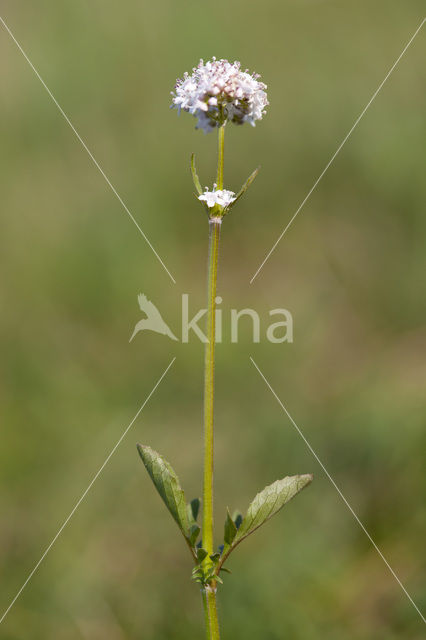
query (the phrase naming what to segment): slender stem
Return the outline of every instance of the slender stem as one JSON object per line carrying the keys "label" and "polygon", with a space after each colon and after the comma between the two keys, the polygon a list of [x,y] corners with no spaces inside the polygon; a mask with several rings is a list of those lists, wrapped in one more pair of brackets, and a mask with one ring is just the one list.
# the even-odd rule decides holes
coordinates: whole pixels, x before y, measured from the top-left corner
{"label": "slender stem", "polygon": [[216,596],[215,592],[204,590],[203,588],[202,593],[203,605],[205,621],[206,636],[206,640],[220,640],[220,636],[216,602]]}
{"label": "slender stem", "polygon": [[[203,521],[202,534],[203,546],[208,554],[203,565],[208,568],[210,561],[210,557],[214,552],[213,527],[214,523],[213,512],[213,481],[214,459],[214,367],[215,363],[216,301],[218,260],[221,224],[221,217],[211,217],[209,221],[208,293],[207,308],[207,342],[205,346],[204,385],[204,471],[203,494]],[[203,592],[203,602],[205,615],[207,640],[220,640],[220,636],[216,602],[216,583],[212,582]],[[224,124],[219,128],[218,151],[217,190],[223,189],[224,151]]]}
{"label": "slender stem", "polygon": [[225,123],[219,127],[218,136],[218,157],[217,180],[217,189],[222,191],[223,187],[224,161],[224,145]]}
{"label": "slender stem", "polygon": [[[204,393],[204,437],[205,441],[204,458],[203,516],[203,527],[202,532],[203,546],[208,553],[204,563],[207,568],[211,560],[209,556],[214,553],[213,530],[213,479],[214,457],[214,374],[215,352],[215,320],[217,276],[219,245],[221,224],[220,218],[209,219],[209,251],[208,274],[207,342],[205,346]],[[216,584],[212,584],[204,590],[203,597],[205,612],[207,640],[220,640],[216,601]]]}
{"label": "slender stem", "polygon": [[214,431],[213,427],[214,413],[214,375],[215,353],[215,320],[218,256],[221,224],[221,220],[217,218],[209,219],[209,250],[208,273],[207,342],[205,346],[204,387],[204,477],[203,500],[203,527],[202,531],[203,545],[209,555],[214,554],[213,537],[213,477],[214,455]]}
{"label": "slender stem", "polygon": [[210,622],[208,606],[207,601],[207,595],[205,589],[203,588],[201,592],[202,594],[203,606],[205,622],[206,638],[206,640],[210,640],[211,636],[210,629]]}
{"label": "slender stem", "polygon": [[216,593],[215,589],[206,591],[207,608],[209,623],[209,640],[220,640],[220,636],[218,619],[216,601]]}

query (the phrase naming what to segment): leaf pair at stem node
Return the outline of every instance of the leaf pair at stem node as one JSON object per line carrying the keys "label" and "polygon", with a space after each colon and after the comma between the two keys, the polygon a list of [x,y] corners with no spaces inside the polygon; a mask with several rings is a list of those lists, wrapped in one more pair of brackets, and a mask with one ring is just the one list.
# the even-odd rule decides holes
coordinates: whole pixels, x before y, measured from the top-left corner
{"label": "leaf pair at stem node", "polygon": [[[216,204],[212,207],[210,207],[205,204],[205,208],[209,218],[221,217],[221,218],[227,215],[241,197],[242,197],[259,173],[260,167],[257,167],[250,175],[242,186],[239,192],[235,196],[230,203],[225,206],[221,206],[220,204]],[[203,191],[201,185],[197,172],[195,164],[195,155],[194,152],[191,156],[191,173],[196,192],[195,196],[199,201],[199,196],[203,195]]]}
{"label": "leaf pair at stem node", "polygon": [[216,553],[209,555],[202,545],[202,539],[198,540],[201,533],[197,520],[200,508],[200,501],[197,497],[187,504],[184,492],[180,485],[178,477],[169,463],[158,453],[148,446],[137,444],[138,452],[157,490],[184,537],[189,548],[195,564],[192,574],[193,579],[204,586],[210,585],[215,588],[217,582],[223,583],[219,573],[223,571],[230,572],[223,565],[236,546],[279,511],[283,506],[312,481],[313,476],[309,474],[288,476],[269,485],[257,494],[249,506],[244,519],[238,511],[231,516],[228,509],[224,527],[224,541]]}

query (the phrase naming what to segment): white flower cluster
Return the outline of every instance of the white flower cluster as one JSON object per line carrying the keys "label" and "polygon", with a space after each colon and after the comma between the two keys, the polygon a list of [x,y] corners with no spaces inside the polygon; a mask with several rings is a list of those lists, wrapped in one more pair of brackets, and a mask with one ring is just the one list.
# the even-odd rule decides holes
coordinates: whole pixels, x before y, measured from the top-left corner
{"label": "white flower cluster", "polygon": [[212,131],[216,127],[221,125],[228,120],[237,124],[248,122],[254,126],[256,120],[261,120],[268,103],[266,91],[267,86],[258,80],[259,74],[249,74],[248,70],[242,72],[240,62],[231,63],[226,60],[214,58],[205,64],[201,59],[198,66],[193,69],[192,75],[185,73],[183,79],[178,79],[173,95],[173,102],[171,106],[188,112],[198,118],[197,128],[201,128],[206,132]]}
{"label": "white flower cluster", "polygon": [[213,191],[209,191],[207,187],[205,189],[205,193],[198,196],[198,199],[205,202],[208,207],[211,208],[217,204],[222,207],[226,207],[236,200],[235,193],[231,191],[227,190],[216,190],[216,183],[213,186]]}

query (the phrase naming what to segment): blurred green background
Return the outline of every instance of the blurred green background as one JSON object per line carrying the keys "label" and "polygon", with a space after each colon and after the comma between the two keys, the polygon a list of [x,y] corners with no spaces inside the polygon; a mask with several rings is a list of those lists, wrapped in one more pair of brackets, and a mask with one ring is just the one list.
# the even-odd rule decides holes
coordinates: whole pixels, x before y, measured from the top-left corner
{"label": "blurred green background", "polygon": [[[140,333],[130,345],[127,340],[140,316],[136,297],[140,290],[155,302],[174,331],[180,331],[180,295],[190,293],[191,310],[204,306],[207,222],[192,194],[188,156],[196,151],[202,184],[213,183],[217,138],[194,130],[195,120],[168,110],[174,81],[203,57],[226,57],[261,73],[271,101],[267,116],[256,128],[231,126],[227,129],[225,184],[235,191],[257,164],[263,167],[249,194],[224,224],[219,286],[225,317],[231,308],[254,307],[262,317],[262,343],[253,345],[247,322],[236,345],[227,339],[217,348],[216,515],[218,543],[226,506],[244,509],[258,489],[286,474],[314,472],[314,484],[236,552],[218,599],[224,639],[416,639],[424,637],[424,624],[249,361],[252,355],[420,608],[426,605],[424,574],[426,362],[425,73],[426,33],[423,29],[254,283],[248,281],[421,21],[424,2],[391,0],[331,1],[312,0],[184,2],[22,1],[2,0],[2,15],[177,281],[173,284],[75,137],[5,29],[0,29],[1,228],[0,237],[1,440],[0,609],[4,611],[174,355],[176,362],[1,625],[1,639],[172,640],[204,637],[201,604],[183,542],[137,457],[135,442],[150,444],[171,460],[189,497],[201,494],[203,345],[195,338],[187,346],[156,334]],[[289,308],[294,318],[294,344],[269,345],[264,336],[269,308]]]}

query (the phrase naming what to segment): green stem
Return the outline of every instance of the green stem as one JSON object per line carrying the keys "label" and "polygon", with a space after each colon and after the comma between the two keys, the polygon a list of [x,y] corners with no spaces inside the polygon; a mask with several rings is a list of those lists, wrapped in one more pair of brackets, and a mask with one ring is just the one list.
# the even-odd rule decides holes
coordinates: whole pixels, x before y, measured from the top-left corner
{"label": "green stem", "polygon": [[[215,353],[215,318],[218,258],[221,222],[218,218],[209,219],[209,251],[208,274],[207,341],[205,348],[204,385],[204,477],[203,500],[203,526],[202,530],[203,546],[210,555],[214,553],[213,532],[213,477],[214,455],[214,375]],[[205,561],[209,562],[208,556]]]}
{"label": "green stem", "polygon": [[211,636],[210,629],[210,623],[209,612],[207,602],[207,597],[205,589],[203,588],[201,592],[202,594],[203,606],[205,622],[206,638],[206,640],[210,640]]}
{"label": "green stem", "polygon": [[205,617],[206,640],[220,640],[220,636],[216,602],[216,594],[212,591],[207,591],[203,589],[202,591],[203,605]]}
{"label": "green stem", "polygon": [[209,640],[220,640],[220,636],[218,619],[216,601],[216,590],[210,590],[210,589],[206,591],[207,610],[209,623],[209,636],[207,636]]}
{"label": "green stem", "polygon": [[224,145],[225,123],[219,127],[218,136],[218,158],[217,181],[217,189],[222,191],[223,187],[224,161]]}
{"label": "green stem", "polygon": [[[202,534],[203,546],[208,554],[204,562],[205,569],[210,566],[210,557],[214,552],[213,525],[213,481],[214,459],[214,367],[215,363],[216,301],[218,260],[221,224],[221,218],[213,216],[209,220],[208,288],[207,313],[207,342],[205,346],[204,385],[204,467],[203,490],[203,519]],[[204,589],[203,596],[207,636],[207,640],[220,640],[216,600],[216,585],[214,581]],[[219,129],[217,183],[217,189],[223,190],[224,149],[224,124]]]}
{"label": "green stem", "polygon": [[[205,441],[204,458],[203,516],[203,527],[202,532],[203,546],[208,553],[204,563],[207,568],[211,562],[209,556],[214,553],[213,528],[213,479],[214,457],[214,374],[215,352],[215,320],[217,276],[219,245],[221,224],[221,218],[214,218],[209,220],[209,248],[208,281],[207,337],[208,341],[205,346],[204,395],[204,437]],[[216,584],[211,584],[204,592],[207,633],[208,640],[220,640],[216,601]]]}

